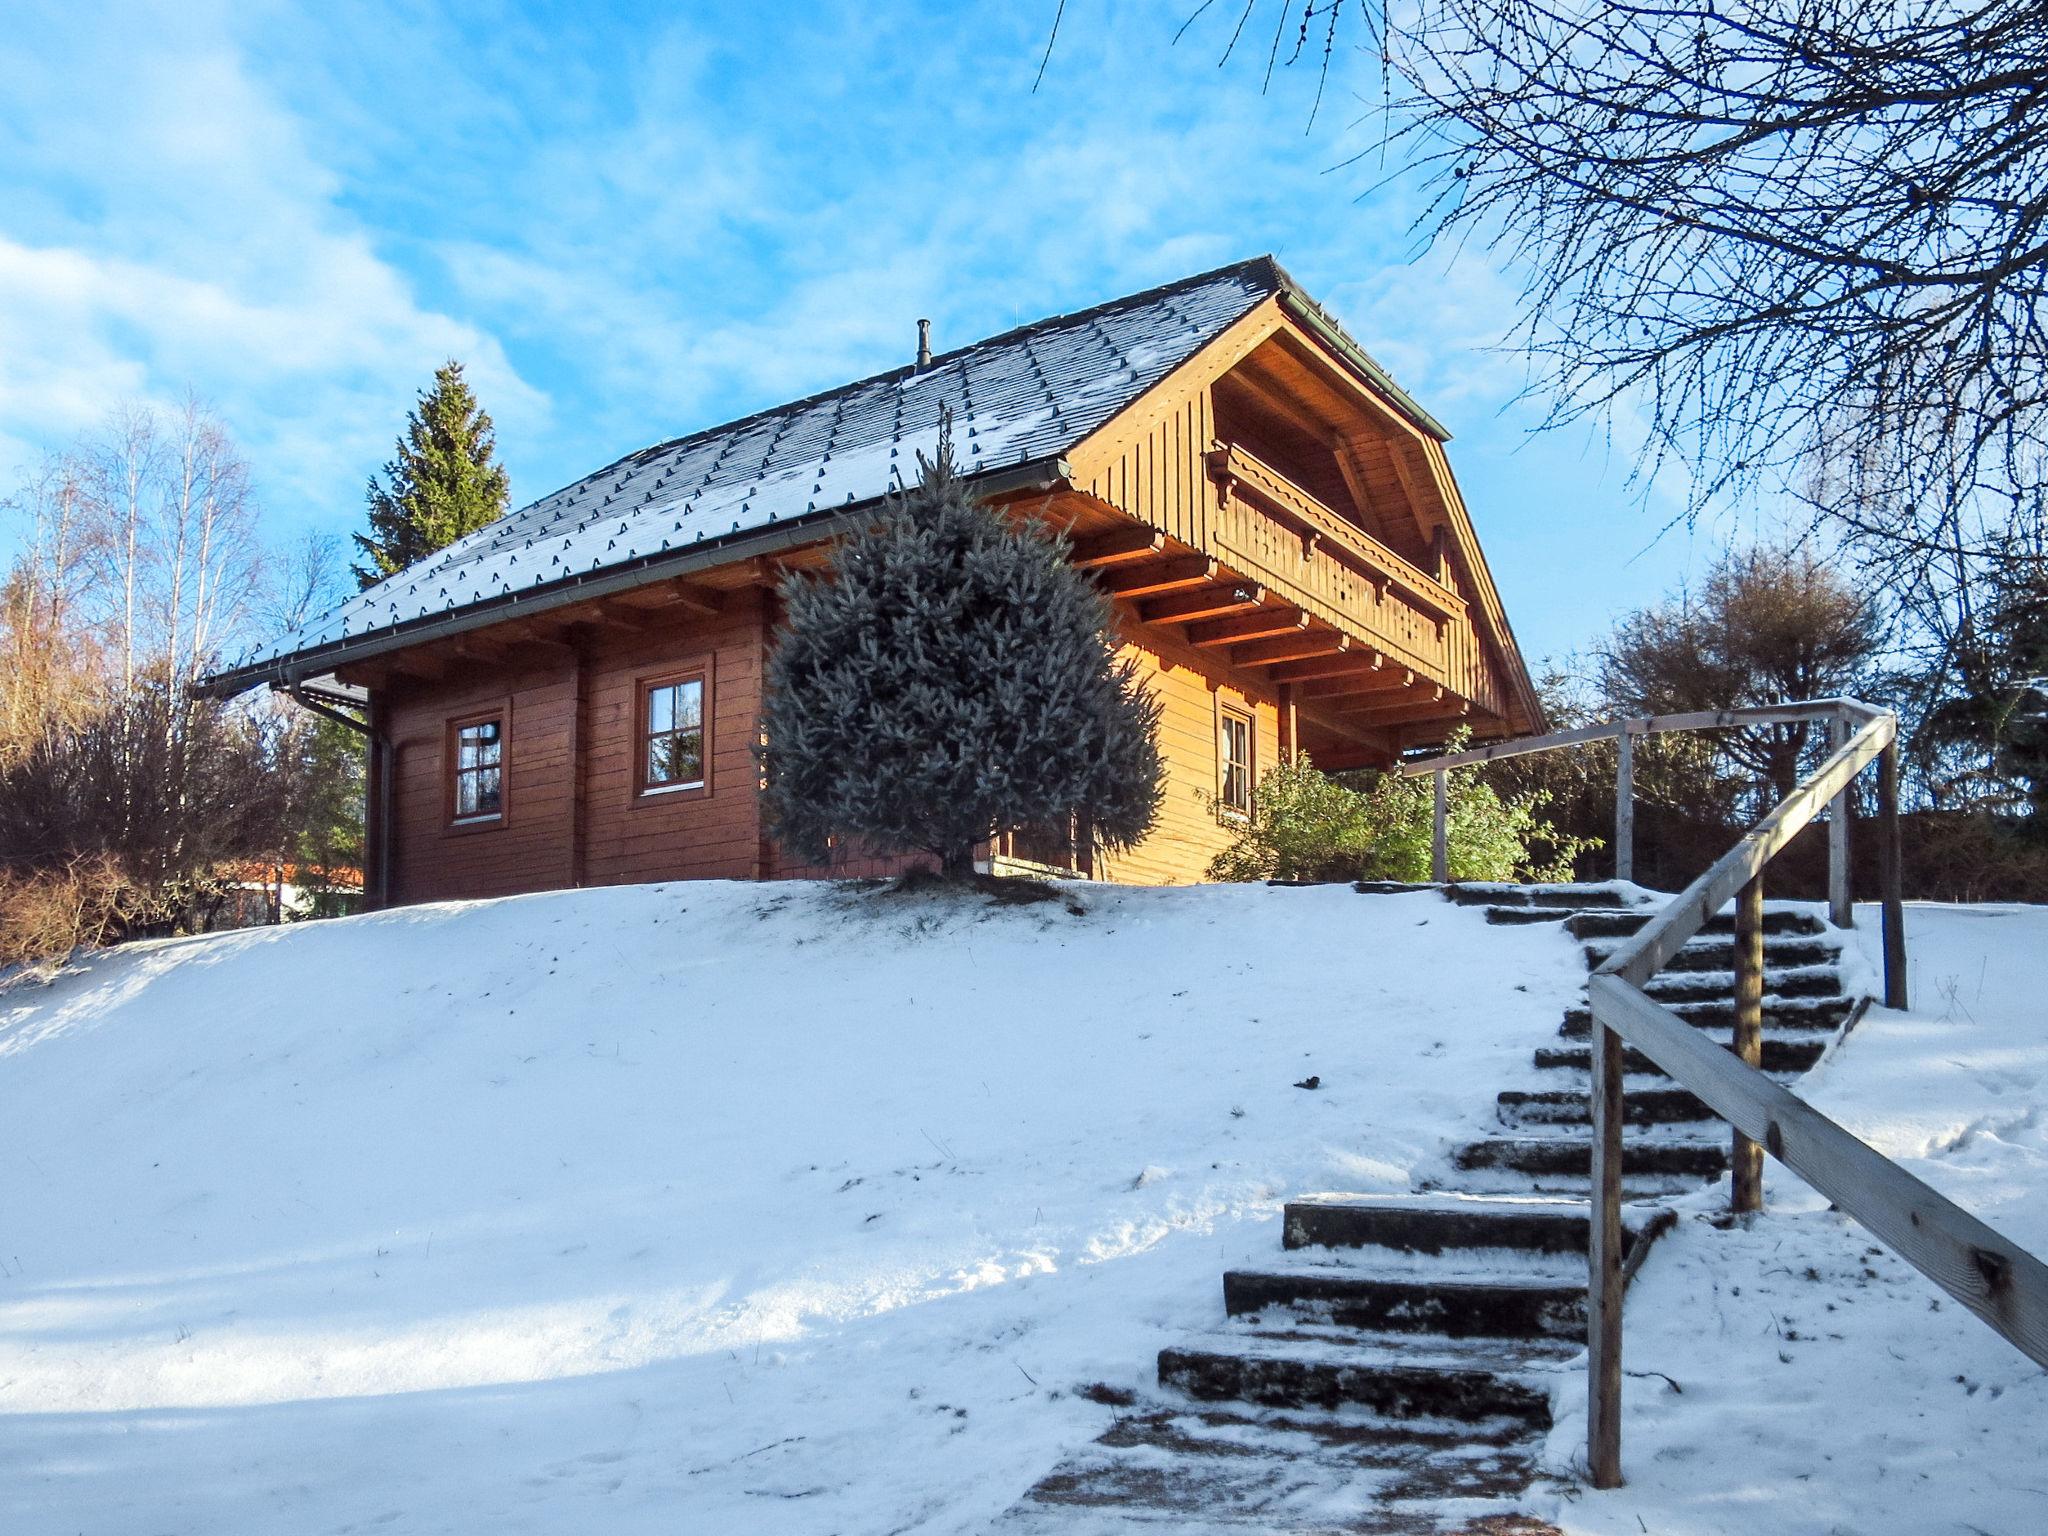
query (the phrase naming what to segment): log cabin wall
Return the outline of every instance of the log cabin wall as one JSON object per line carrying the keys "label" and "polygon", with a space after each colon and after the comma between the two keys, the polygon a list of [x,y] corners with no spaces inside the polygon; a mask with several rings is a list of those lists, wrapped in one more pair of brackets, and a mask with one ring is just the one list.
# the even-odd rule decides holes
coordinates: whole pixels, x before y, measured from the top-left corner
{"label": "log cabin wall", "polygon": [[1213,658],[1150,629],[1132,633],[1121,654],[1137,658],[1161,704],[1158,744],[1167,768],[1167,788],[1154,831],[1140,846],[1121,855],[1097,856],[1097,876],[1117,883],[1178,884],[1203,880],[1210,861],[1231,841],[1235,830],[1220,819],[1212,801],[1221,792],[1219,738],[1221,711],[1228,706],[1250,716],[1253,723],[1253,778],[1279,760],[1279,704],[1273,691],[1216,663]]}
{"label": "log cabin wall", "polygon": [[[397,903],[488,896],[571,886],[696,878],[757,878],[765,871],[753,750],[760,706],[762,617],[758,593],[744,592],[714,618],[683,618],[638,634],[601,636],[541,649],[544,659],[483,663],[431,682],[408,679],[393,683],[380,701],[393,743],[391,900]],[[701,667],[706,685],[707,781],[705,790],[644,795],[639,788],[639,688],[646,678]],[[503,709],[504,809],[497,822],[455,826],[449,813],[450,725],[464,717]]]}

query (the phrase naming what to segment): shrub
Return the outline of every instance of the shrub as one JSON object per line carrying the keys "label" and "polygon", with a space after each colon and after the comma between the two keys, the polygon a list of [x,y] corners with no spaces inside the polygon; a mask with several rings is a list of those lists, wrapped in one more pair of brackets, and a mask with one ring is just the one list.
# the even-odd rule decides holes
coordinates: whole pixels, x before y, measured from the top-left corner
{"label": "shrub", "polygon": [[[1260,777],[1251,812],[1231,844],[1210,863],[1209,877],[1220,880],[1379,880],[1426,881],[1431,877],[1435,787],[1429,778],[1370,772],[1331,777],[1299,753]],[[1448,825],[1449,876],[1456,880],[1569,880],[1577,854],[1596,843],[1561,833],[1540,816],[1546,797],[1540,792],[1507,797],[1470,773],[1452,773]]]}
{"label": "shrub", "polygon": [[948,435],[943,430],[936,460],[920,458],[921,482],[890,505],[875,527],[844,540],[823,580],[791,576],[782,589],[789,621],[768,666],[762,766],[764,807],[773,831],[805,857],[824,862],[848,840],[880,853],[929,852],[949,878],[969,875],[976,845],[1008,829],[1063,835],[1076,819],[1107,849],[1128,848],[1150,831],[1162,796],[1163,769],[1155,739],[1158,710],[1132,661],[1115,659],[1107,602],[1040,527],[1015,525],[981,503],[954,474]]}
{"label": "shrub", "polygon": [[22,873],[0,872],[0,972],[18,966],[34,974],[60,965],[75,951],[96,945],[110,928],[119,927],[140,904],[141,895],[110,858],[81,858],[61,868]]}

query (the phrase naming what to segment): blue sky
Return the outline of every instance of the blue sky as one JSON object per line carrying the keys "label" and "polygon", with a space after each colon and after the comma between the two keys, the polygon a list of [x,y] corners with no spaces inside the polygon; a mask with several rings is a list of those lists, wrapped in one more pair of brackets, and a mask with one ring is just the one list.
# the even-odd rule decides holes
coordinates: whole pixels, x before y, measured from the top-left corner
{"label": "blue sky", "polygon": [[1170,47],[1188,5],[1071,0],[1044,83],[1032,94],[1053,0],[1001,5],[463,5],[438,8],[181,0],[154,5],[12,5],[0,48],[0,475],[93,425],[114,402],[201,393],[224,414],[254,463],[273,534],[358,527],[364,478],[385,459],[415,392],[445,356],[461,357],[495,420],[517,503],[532,499],[634,448],[907,361],[917,316],[930,315],[940,347],[1270,249],[1455,433],[1451,456],[1530,661],[1579,646],[1711,556],[1708,539],[1658,533],[1673,507],[1627,490],[1628,431],[1532,437],[1521,363],[1493,347],[1513,320],[1513,287],[1480,256],[1415,255],[1406,191],[1361,196],[1372,173],[1328,169],[1369,142],[1370,61],[1346,62],[1312,131],[1306,70],[1259,93],[1263,46],[1217,69],[1228,26],[1201,23]]}

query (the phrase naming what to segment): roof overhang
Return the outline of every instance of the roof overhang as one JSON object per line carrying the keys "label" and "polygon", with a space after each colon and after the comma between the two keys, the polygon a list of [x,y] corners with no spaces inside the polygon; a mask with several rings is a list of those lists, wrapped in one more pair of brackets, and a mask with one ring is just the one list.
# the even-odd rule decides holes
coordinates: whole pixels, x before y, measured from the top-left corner
{"label": "roof overhang", "polygon": [[[645,585],[803,546],[847,532],[892,498],[885,495],[638,560],[587,572],[544,586],[504,594],[454,611],[349,637],[344,640],[214,674],[192,686],[196,696],[230,698],[265,684],[289,691],[309,685],[331,694],[341,687],[330,680],[339,668],[490,625],[571,606]],[[1072,473],[1064,456],[1055,455],[962,478],[985,498],[1061,488]]]}

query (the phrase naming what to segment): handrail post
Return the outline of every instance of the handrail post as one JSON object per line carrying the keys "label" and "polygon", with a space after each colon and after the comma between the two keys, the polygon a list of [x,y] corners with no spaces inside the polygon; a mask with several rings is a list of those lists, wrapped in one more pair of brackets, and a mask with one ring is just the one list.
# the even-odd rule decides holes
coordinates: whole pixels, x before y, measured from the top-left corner
{"label": "handrail post", "polygon": [[1633,802],[1633,733],[1624,722],[1617,742],[1618,750],[1616,788],[1615,831],[1615,878],[1620,881],[1632,881],[1634,873],[1633,856],[1634,811]]}
{"label": "handrail post", "polygon": [[[1829,864],[1828,869],[1828,896],[1830,921],[1839,928],[1853,927],[1854,919],[1851,886],[1850,812],[1851,800],[1850,789],[1847,785],[1830,803],[1828,831]],[[1831,755],[1846,745],[1850,735],[1850,723],[1845,717],[1838,715],[1828,723],[1828,742]]]}
{"label": "handrail post", "polygon": [[1431,858],[1432,880],[1438,884],[1448,883],[1449,877],[1448,840],[1448,799],[1447,770],[1439,769],[1434,775],[1434,807]]}
{"label": "handrail post", "polygon": [[[1760,872],[1741,887],[1737,899],[1734,930],[1734,1007],[1733,1046],[1735,1054],[1748,1066],[1761,1070],[1761,1029],[1763,982],[1763,880]],[[1733,1130],[1731,1154],[1731,1209],[1738,1213],[1754,1213],[1763,1210],[1763,1149],[1740,1130]]]}
{"label": "handrail post", "polygon": [[1884,998],[1886,1008],[1904,1010],[1909,1006],[1902,889],[1902,856],[1898,810],[1898,749],[1895,737],[1880,753],[1878,780]]}
{"label": "handrail post", "polygon": [[1597,1001],[1593,1011],[1591,1078],[1592,1151],[1588,1255],[1589,1277],[1588,1316],[1589,1370],[1587,1471],[1595,1489],[1610,1489],[1621,1485],[1620,1449],[1622,1310],[1624,1293],[1621,1213],[1624,1048],[1620,1036],[1603,1022]]}

